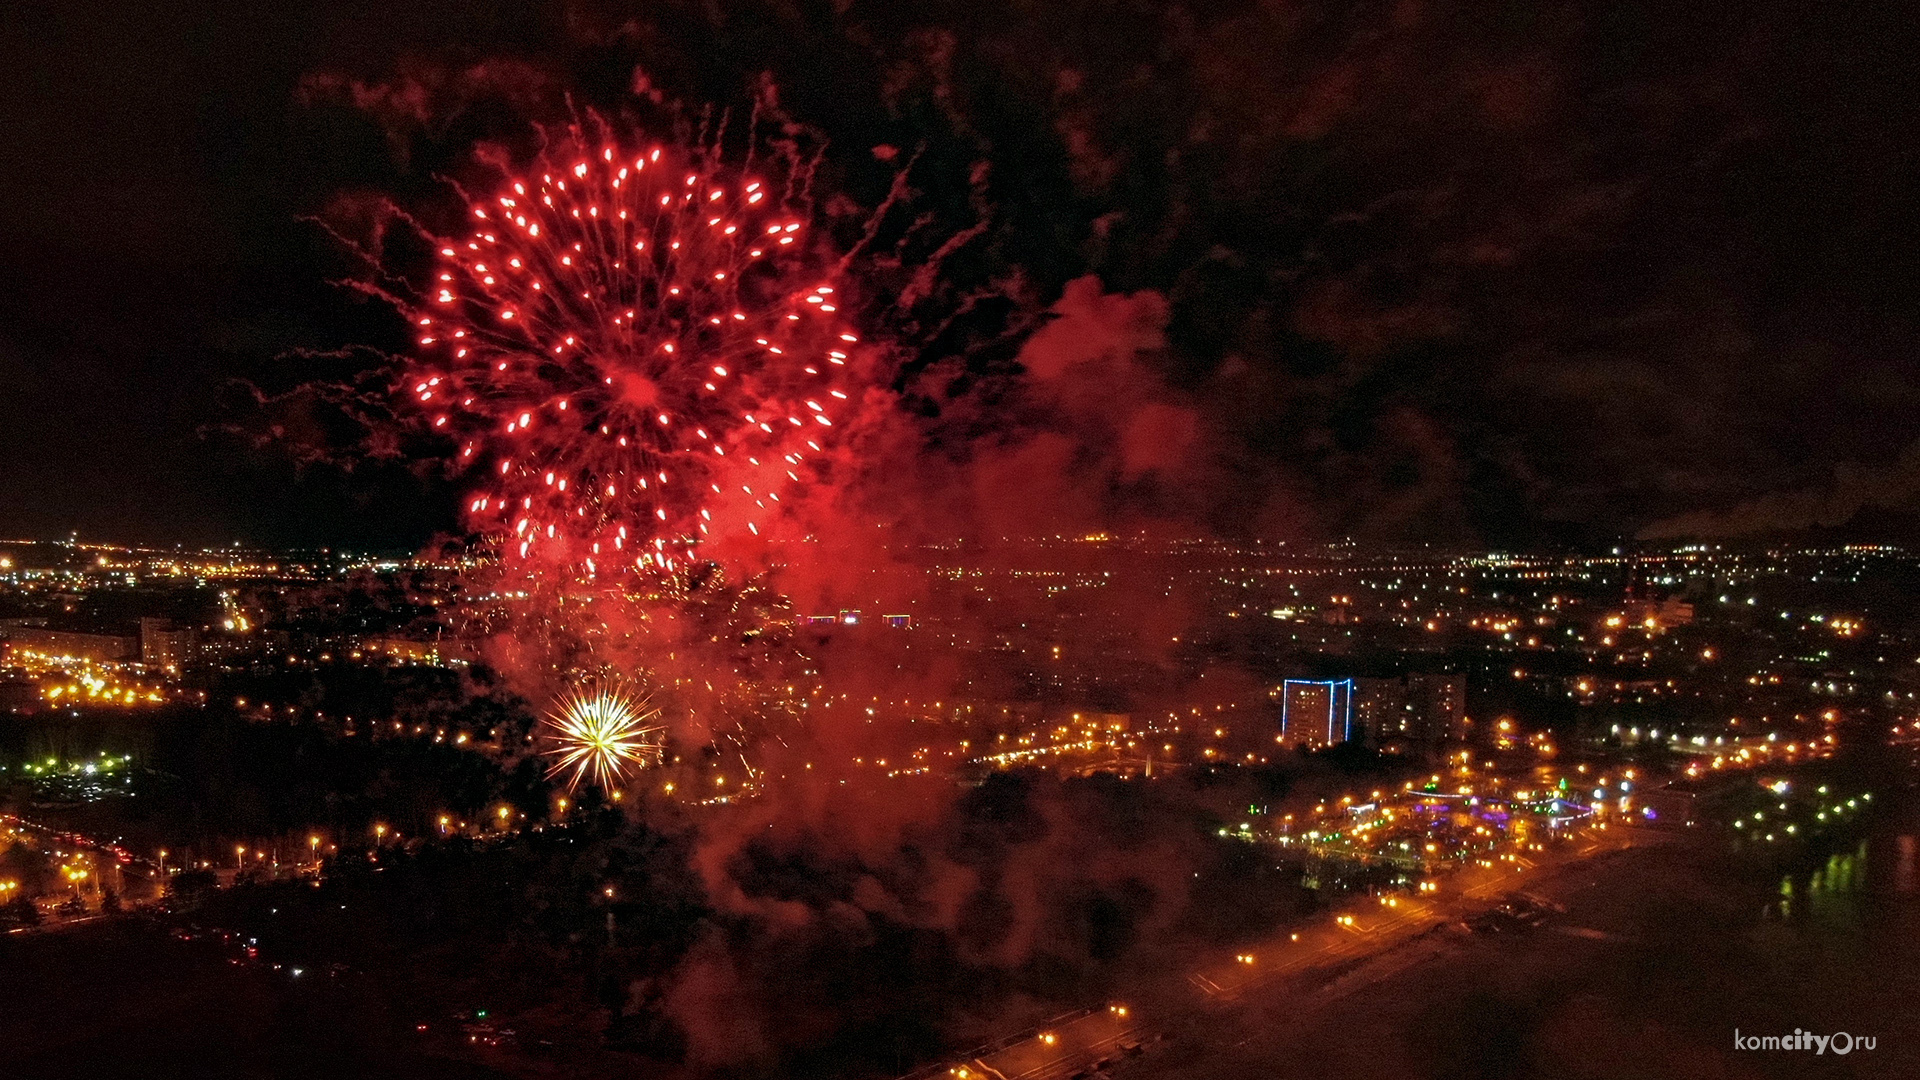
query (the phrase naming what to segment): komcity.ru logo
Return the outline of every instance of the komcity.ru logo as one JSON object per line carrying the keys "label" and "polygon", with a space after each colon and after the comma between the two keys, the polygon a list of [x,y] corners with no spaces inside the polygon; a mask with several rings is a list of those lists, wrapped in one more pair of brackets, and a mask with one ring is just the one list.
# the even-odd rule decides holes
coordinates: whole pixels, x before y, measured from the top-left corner
{"label": "komcity.ru logo", "polygon": [[1789,1035],[1743,1036],[1736,1027],[1734,1048],[1744,1050],[1798,1050],[1824,1054],[1830,1051],[1838,1055],[1845,1055],[1856,1049],[1870,1050],[1875,1048],[1877,1037],[1867,1036],[1855,1036],[1845,1032],[1839,1032],[1828,1035],[1817,1035],[1797,1028]]}

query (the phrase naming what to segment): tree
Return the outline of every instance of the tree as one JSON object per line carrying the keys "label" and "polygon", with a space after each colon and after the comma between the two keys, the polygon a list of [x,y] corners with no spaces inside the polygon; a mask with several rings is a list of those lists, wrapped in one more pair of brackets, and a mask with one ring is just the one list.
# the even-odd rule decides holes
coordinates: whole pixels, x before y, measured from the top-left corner
{"label": "tree", "polygon": [[30,897],[19,895],[0,908],[0,920],[11,922],[24,926],[38,926],[41,921],[41,915],[37,906]]}
{"label": "tree", "polygon": [[53,875],[52,860],[43,852],[22,843],[15,843],[0,853],[0,877],[18,881],[22,897],[38,895],[44,892]]}
{"label": "tree", "polygon": [[176,874],[170,882],[167,897],[175,910],[190,910],[198,905],[215,890],[217,879],[213,871],[202,869],[192,869]]}

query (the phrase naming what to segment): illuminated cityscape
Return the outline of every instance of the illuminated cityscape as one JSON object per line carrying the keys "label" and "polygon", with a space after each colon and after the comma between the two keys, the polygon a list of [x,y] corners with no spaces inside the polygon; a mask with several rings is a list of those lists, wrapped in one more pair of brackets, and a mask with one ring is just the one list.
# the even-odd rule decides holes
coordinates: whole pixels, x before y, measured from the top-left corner
{"label": "illuminated cityscape", "polygon": [[1920,292],[1919,23],[1887,5],[1134,3],[798,4],[755,1],[209,5],[23,9],[0,30],[6,241],[0,286],[0,1075],[466,1080],[1472,1080],[1920,1076]]}
{"label": "illuminated cityscape", "polygon": [[[1112,984],[1118,998],[1021,1028],[925,1073],[1113,1059],[1179,1036],[1184,1010],[1239,1008],[1342,970],[1481,936],[1547,933],[1564,922],[1566,871],[1639,851],[1708,848],[1784,867],[1836,848],[1850,861],[1877,794],[1841,752],[1861,739],[1901,754],[1920,744],[1920,645],[1900,606],[1920,579],[1920,560],[1897,547],[1677,548],[1555,558],[1096,537],[901,549],[873,573],[863,608],[789,620],[805,661],[756,699],[775,741],[701,744],[674,728],[647,754],[610,727],[604,763],[590,696],[566,707],[584,735],[552,768],[518,769],[544,738],[536,707],[472,682],[492,648],[443,616],[467,605],[473,560],[137,550],[58,543],[5,545],[8,829],[14,921],[43,929],[132,911],[230,927],[187,931],[181,941],[277,970],[351,970],[313,940],[267,933],[252,905],[288,886],[334,895],[353,874],[441,858],[443,848],[492,862],[597,835],[625,801],[711,823],[780,821],[801,792],[826,792],[857,807],[961,790],[965,801],[1081,784],[1112,813],[1203,813],[1210,835],[1180,842],[1204,874],[1254,874],[1266,914],[1209,946],[1187,946],[1181,983]],[[530,1015],[474,1006],[420,1018],[433,1046],[455,1037],[510,1058],[566,1032]],[[231,787],[207,786],[204,733],[253,745],[261,775]],[[354,770],[402,759],[422,787],[321,796]],[[1194,604],[1178,635],[1127,615],[1143,591]],[[646,932],[619,903],[634,882],[610,870],[597,888],[615,935]],[[285,756],[316,740],[340,747],[311,768]],[[1833,890],[1852,862],[1827,865],[1804,888]],[[869,620],[893,595],[911,614]],[[1138,804],[1113,783],[1163,791]],[[295,798],[276,804],[268,792],[291,781]]]}

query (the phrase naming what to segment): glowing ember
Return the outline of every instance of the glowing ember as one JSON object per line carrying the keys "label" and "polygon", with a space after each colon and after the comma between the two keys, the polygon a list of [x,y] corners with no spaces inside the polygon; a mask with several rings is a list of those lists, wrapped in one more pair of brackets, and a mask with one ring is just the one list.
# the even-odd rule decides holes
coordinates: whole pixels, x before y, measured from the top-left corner
{"label": "glowing ember", "polygon": [[551,778],[566,773],[570,792],[584,780],[610,792],[630,771],[658,764],[663,750],[663,727],[648,724],[660,714],[644,700],[636,700],[624,688],[585,688],[574,689],[561,697],[545,721],[555,745],[545,752],[553,761],[546,774]]}
{"label": "glowing ember", "polygon": [[458,441],[458,462],[486,479],[469,498],[469,522],[478,531],[502,538],[502,556],[586,574],[683,569],[701,542],[760,535],[789,488],[806,478],[847,395],[840,385],[856,336],[840,322],[832,269],[804,239],[805,222],[757,178],[728,172],[705,153],[658,147],[638,154],[574,140],[547,152],[523,177],[510,177],[494,199],[470,206],[472,234],[443,242],[427,302],[410,311],[422,357],[403,386],[424,422]]}

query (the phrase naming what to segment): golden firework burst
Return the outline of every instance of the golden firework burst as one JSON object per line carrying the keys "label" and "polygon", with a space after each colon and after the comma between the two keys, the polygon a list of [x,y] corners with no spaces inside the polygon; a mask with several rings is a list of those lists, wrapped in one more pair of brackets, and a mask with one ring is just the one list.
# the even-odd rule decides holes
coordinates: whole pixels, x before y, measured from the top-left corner
{"label": "golden firework burst", "polygon": [[566,773],[570,792],[585,780],[609,792],[625,780],[629,772],[658,764],[664,748],[664,727],[650,723],[660,715],[646,698],[635,696],[623,686],[588,685],[571,689],[560,697],[544,721],[553,744],[544,753],[553,760],[546,775],[550,778]]}

